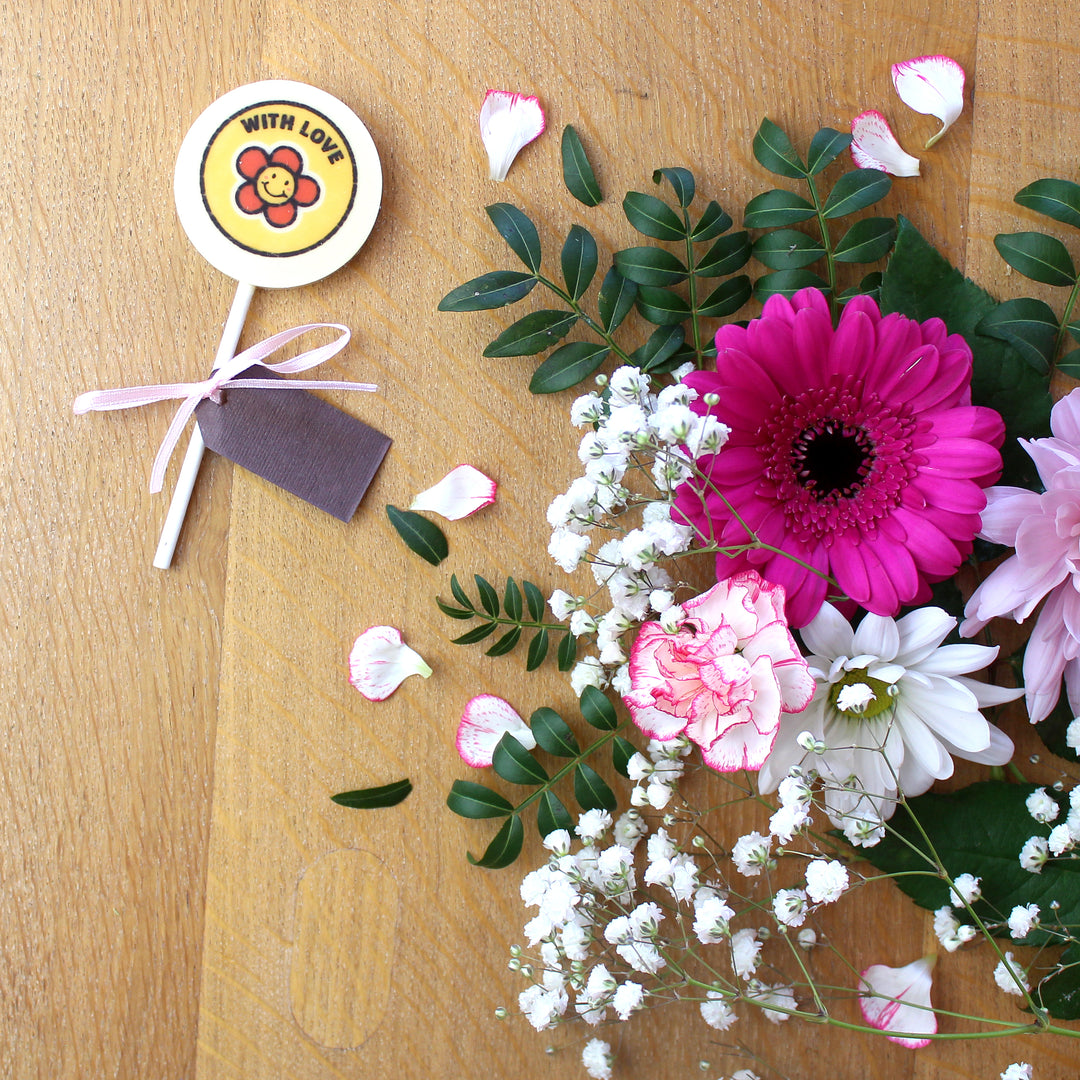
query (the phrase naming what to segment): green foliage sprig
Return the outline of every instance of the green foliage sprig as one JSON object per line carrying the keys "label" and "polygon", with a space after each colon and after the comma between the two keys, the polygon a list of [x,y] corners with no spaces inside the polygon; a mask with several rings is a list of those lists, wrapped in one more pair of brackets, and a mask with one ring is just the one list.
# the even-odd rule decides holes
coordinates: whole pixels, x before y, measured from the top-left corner
{"label": "green foliage sprig", "polygon": [[535,631],[529,643],[526,665],[528,672],[536,669],[544,662],[553,635],[564,635],[556,651],[559,671],[570,671],[576,661],[577,641],[564,623],[544,621],[545,600],[539,588],[533,582],[522,580],[520,587],[512,577],[507,577],[501,604],[498,592],[486,579],[476,573],[477,601],[471,599],[455,575],[451,575],[451,591],[457,607],[437,597],[436,602],[440,610],[450,618],[461,620],[480,619],[480,623],[461,636],[452,639],[454,644],[469,645],[485,640],[501,626],[510,627],[485,653],[492,657],[508,654],[518,646],[525,631]]}
{"label": "green foliage sprig", "polygon": [[620,721],[612,702],[599,690],[589,685],[581,694],[580,707],[585,721],[603,733],[582,750],[575,734],[558,713],[547,707],[537,709],[528,721],[539,748],[555,758],[568,760],[552,773],[509,732],[503,735],[495,750],[492,763],[493,772],[510,784],[537,788],[516,805],[486,785],[464,780],[454,781],[446,803],[453,812],[467,818],[505,818],[504,823],[479,859],[468,853],[469,862],[492,870],[512,865],[522,850],[524,838],[523,812],[536,805],[536,824],[541,838],[558,829],[573,830],[573,820],[562,799],[552,790],[559,782],[571,777],[574,799],[582,810],[614,810],[618,802],[610,786],[586,760],[609,747],[615,768],[625,777],[629,759],[638,749],[620,734],[629,724],[629,720]]}

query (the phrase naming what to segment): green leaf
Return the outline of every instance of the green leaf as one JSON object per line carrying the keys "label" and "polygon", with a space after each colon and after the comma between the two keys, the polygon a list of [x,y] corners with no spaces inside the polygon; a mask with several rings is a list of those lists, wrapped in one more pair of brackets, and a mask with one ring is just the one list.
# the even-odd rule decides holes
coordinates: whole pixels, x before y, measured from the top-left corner
{"label": "green leaf", "polygon": [[663,286],[675,284],[687,278],[687,268],[675,255],[664,249],[648,246],[641,246],[616,252],[614,257],[615,267],[626,278],[639,284],[655,286]]}
{"label": "green leaf", "polygon": [[530,786],[544,783],[549,779],[548,774],[525,747],[509,732],[504,732],[493,752],[492,767],[497,775],[511,783]]}
{"label": "green leaf", "polygon": [[816,175],[824,170],[844,150],[849,146],[852,140],[850,133],[843,133],[826,127],[819,130],[814,136],[811,142],[808,155],[807,170],[809,175]]}
{"label": "green leaf", "polygon": [[589,287],[597,270],[598,258],[596,241],[588,230],[576,224],[571,227],[561,253],[561,268],[568,291],[574,300],[581,297]]}
{"label": "green leaf", "polygon": [[523,613],[522,598],[521,590],[512,577],[507,577],[503,600],[503,607],[508,617],[516,621],[520,621]]}
{"label": "green leaf", "polygon": [[475,574],[474,577],[482,607],[491,617],[497,617],[500,610],[497,592],[491,584],[479,574]]}
{"label": "green leaf", "polygon": [[574,793],[577,801],[583,810],[597,809],[611,811],[617,809],[617,800],[611,789],[595,770],[582,761],[574,768]]}
{"label": "green leaf", "polygon": [[1066,180],[1048,178],[1038,180],[1020,190],[1014,197],[1018,204],[1061,222],[1080,229],[1080,185]]}
{"label": "green leaf", "polygon": [[1057,370],[1063,374],[1071,378],[1080,380],[1080,349],[1071,351],[1063,356],[1057,365]]}
{"label": "green leaf", "polygon": [[1006,467],[1001,483],[1032,488],[1040,483],[1030,458],[1017,443],[1018,438],[1041,438],[1049,435],[1050,398],[1046,382],[1007,343],[976,333],[978,321],[997,305],[995,300],[948,263],[920,234],[911,222],[900,216],[896,245],[884,274],[881,295],[882,313],[899,312],[920,322],[935,317],[942,318],[950,332],[964,335],[974,353],[972,392],[974,404],[996,409],[1006,421],[1006,441],[1001,450]]}
{"label": "green leaf", "polygon": [[730,228],[733,223],[732,219],[719,205],[716,201],[712,200],[708,204],[692,233],[691,238],[695,243],[706,242],[719,236]]}
{"label": "green leaf", "polygon": [[508,203],[496,203],[486,207],[486,212],[500,234],[529,270],[535,274],[539,273],[541,265],[541,248],[538,233],[533,223],[522,211]]}
{"label": "green leaf", "polygon": [[[1050,829],[1033,821],[1024,802],[1036,785],[983,781],[946,795],[928,794],[910,800],[911,808],[952,879],[966,872],[982,878],[982,899],[973,906],[988,921],[998,921],[1016,905],[1034,903],[1049,912],[1051,899],[1060,903],[1053,917],[1066,925],[1080,923],[1080,860],[1059,860],[1048,863],[1038,875],[1022,869],[1017,855],[1028,838],[1036,834],[1047,835]],[[917,852],[928,854],[926,842],[908,815],[899,810],[889,824],[900,836],[889,834],[878,844],[861,852],[873,865],[889,873],[903,875],[906,871],[932,869]],[[896,876],[895,883],[920,906],[933,910],[949,902],[946,883],[935,876]],[[1048,932],[1035,928],[1024,943],[1042,945],[1054,940]],[[996,932],[1007,937],[1007,926]]]}
{"label": "green leaf", "polygon": [[438,311],[461,312],[495,309],[519,301],[531,291],[537,283],[536,275],[513,271],[494,271],[475,278],[452,290],[438,304]]}
{"label": "green leaf", "polygon": [[695,181],[691,171],[677,166],[655,170],[651,178],[655,184],[660,184],[665,177],[669,182],[681,207],[685,209],[689,207],[693,201],[695,193]]}
{"label": "green leaf", "polygon": [[744,215],[744,227],[758,229],[785,226],[809,219],[815,215],[815,209],[807,200],[792,192],[780,189],[776,189],[757,195],[747,204]]}
{"label": "green leaf", "polygon": [[540,628],[530,642],[527,654],[526,671],[533,671],[539,668],[543,662],[547,654],[549,643],[548,629]]}
{"label": "green leaf", "polygon": [[580,753],[580,747],[573,732],[557,712],[547,707],[538,708],[532,715],[529,722],[538,745],[553,756],[566,757],[574,757]]}
{"label": "green leaf", "polygon": [[572,634],[566,633],[557,650],[557,665],[560,672],[570,671],[575,666],[577,651],[577,638]]}
{"label": "green leaf", "polygon": [[617,735],[613,741],[612,750],[613,764],[617,772],[624,777],[629,778],[628,763],[637,751],[636,747],[626,739]]}
{"label": "green leaf", "polygon": [[892,182],[887,173],[877,169],[858,169],[844,174],[840,177],[827,198],[822,212],[825,218],[831,219],[847,215],[872,205],[880,200],[890,191]]}
{"label": "green leaf", "polygon": [[522,633],[522,628],[518,626],[512,628],[505,634],[490,648],[484,652],[487,657],[497,657],[511,652],[517,645]]}
{"label": "green leaf", "polygon": [[753,140],[752,148],[754,156],[761,165],[771,172],[793,179],[804,179],[808,173],[806,167],[802,162],[788,136],[781,128],[766,117],[762,122]]}
{"label": "green leaf", "polygon": [[455,780],[447,797],[447,805],[451,811],[460,816],[472,819],[499,817],[512,813],[514,808],[511,803],[498,793],[483,785],[469,781]]}
{"label": "green leaf", "polygon": [[452,574],[451,581],[451,590],[454,597],[462,607],[475,611],[475,609],[471,601],[465,592],[455,574]]}
{"label": "green leaf", "polygon": [[780,229],[765,233],[753,243],[753,256],[760,262],[771,269],[778,270],[798,269],[809,265],[823,257],[826,250],[820,241],[800,231],[789,229]]}
{"label": "green leaf", "polygon": [[412,792],[412,784],[408,778],[388,784],[331,795],[332,801],[345,807],[363,809],[394,806],[403,801]]}
{"label": "green leaf", "polygon": [[500,869],[512,864],[520,853],[523,844],[524,830],[520,817],[515,814],[506,821],[489,845],[481,859],[476,859],[468,852],[467,859],[474,865],[491,869]]}
{"label": "green leaf", "polygon": [[483,356],[489,358],[513,357],[535,355],[554,345],[564,337],[579,319],[574,312],[554,310],[539,310],[530,313],[517,321],[505,330],[484,349]]}
{"label": "green leaf", "polygon": [[410,549],[433,565],[437,565],[448,556],[448,544],[445,536],[437,525],[413,511],[402,510],[388,503],[386,510],[390,522]]}
{"label": "green leaf", "polygon": [[594,686],[585,686],[580,698],[580,707],[583,716],[590,725],[602,730],[613,730],[619,725],[614,705],[603,692]]}
{"label": "green leaf", "polygon": [[1060,958],[1061,970],[1046,977],[1036,988],[1036,1000],[1055,1018],[1063,1020],[1073,1020],[1080,1019],[1080,946],[1074,941],[1063,952]]}
{"label": "green leaf", "polygon": [[761,302],[773,295],[782,295],[789,298],[801,289],[809,287],[828,292],[828,283],[820,276],[808,270],[801,269],[797,270],[784,270],[762,276],[754,284],[753,294]]}
{"label": "green leaf", "polygon": [[551,790],[546,790],[539,796],[537,814],[537,825],[540,836],[544,838],[561,828],[573,833],[573,819],[560,799]]}
{"label": "green leaf", "polygon": [[703,317],[716,318],[723,318],[735,312],[749,300],[752,294],[751,279],[746,275],[738,275],[722,283],[699,305],[698,314]]}
{"label": "green leaf", "polygon": [[896,233],[896,223],[894,219],[883,217],[871,217],[855,222],[839,241],[834,251],[834,257],[838,262],[855,263],[866,263],[875,261],[887,255],[895,239]]}
{"label": "green leaf", "polygon": [[602,194],[594,172],[576,130],[568,124],[564,129],[561,142],[562,166],[564,183],[571,194],[580,202],[589,207],[598,205],[602,200]]}
{"label": "green leaf", "polygon": [[544,618],[545,602],[543,595],[537,586],[529,581],[523,581],[522,586],[525,596],[526,603],[531,619],[535,622],[540,622]]}
{"label": "green leaf", "polygon": [[684,322],[690,315],[690,307],[686,300],[677,294],[667,289],[641,285],[638,290],[637,307],[640,314],[648,321],[657,325],[671,325]]}
{"label": "green leaf", "polygon": [[752,244],[748,233],[744,229],[740,231],[721,237],[710,249],[695,267],[695,275],[699,277],[713,277],[726,276],[742,268],[750,258],[752,251]]}
{"label": "green leaf", "polygon": [[654,371],[671,357],[679,348],[685,339],[685,328],[681,325],[665,326],[661,324],[650,336],[646,343],[630,354],[630,360],[643,371]]}
{"label": "green leaf", "polygon": [[436,597],[436,603],[442,613],[453,619],[464,620],[473,618],[475,614],[474,610],[468,609],[457,608],[447,604],[438,597]]}
{"label": "green leaf", "polygon": [[634,305],[638,287],[635,283],[623,277],[613,265],[605,275],[598,296],[598,308],[601,322],[607,333],[612,333],[623,321]]}
{"label": "green leaf", "polygon": [[877,301],[880,293],[881,284],[883,279],[883,272],[875,271],[865,275],[857,285],[842,291],[836,299],[844,303],[858,295],[868,295]]}
{"label": "green leaf", "polygon": [[1075,322],[1068,324],[1067,329],[1069,333],[1075,341],[1080,342],[1080,323]]}
{"label": "green leaf", "polygon": [[1076,271],[1071,256],[1063,243],[1056,238],[1037,232],[1021,232],[1012,234],[998,234],[993,241],[999,253],[1008,264],[1026,277],[1036,281],[1054,286],[1072,286],[1076,281]]}
{"label": "green leaf", "polygon": [[596,371],[603,363],[608,354],[608,346],[581,342],[571,342],[556,349],[535,371],[529,385],[530,391],[535,394],[546,394],[565,390],[581,382]]}
{"label": "green leaf", "polygon": [[1057,339],[1058,325],[1056,315],[1050,307],[1040,300],[1029,298],[1020,298],[1003,302],[984,316],[976,327],[977,332],[1008,341],[1034,370],[1043,375],[1048,375],[1053,357]]}
{"label": "green leaf", "polygon": [[497,629],[497,624],[492,622],[486,622],[481,624],[464,634],[456,638],[452,639],[452,643],[458,645],[471,645],[483,640],[492,634]]}
{"label": "green leaf", "polygon": [[683,222],[671,207],[666,203],[652,195],[631,191],[626,194],[623,201],[623,210],[629,222],[636,230],[644,235],[664,241],[680,241],[686,238],[686,228]]}

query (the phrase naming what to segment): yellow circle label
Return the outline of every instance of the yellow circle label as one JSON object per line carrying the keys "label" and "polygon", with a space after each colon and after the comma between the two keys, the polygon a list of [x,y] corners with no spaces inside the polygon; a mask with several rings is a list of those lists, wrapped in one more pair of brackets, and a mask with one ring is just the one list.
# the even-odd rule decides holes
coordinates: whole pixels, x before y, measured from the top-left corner
{"label": "yellow circle label", "polygon": [[357,166],[351,146],[339,129],[321,112],[292,101],[261,101],[234,114],[215,131],[204,152],[199,176],[203,203],[216,228],[237,246],[259,255],[288,256],[310,251],[331,238],[348,216],[357,192]]}

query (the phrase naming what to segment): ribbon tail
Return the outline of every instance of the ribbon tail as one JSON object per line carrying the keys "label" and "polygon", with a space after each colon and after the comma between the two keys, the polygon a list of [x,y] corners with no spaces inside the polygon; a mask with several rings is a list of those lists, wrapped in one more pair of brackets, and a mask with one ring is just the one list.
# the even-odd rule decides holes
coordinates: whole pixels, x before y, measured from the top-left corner
{"label": "ribbon tail", "polygon": [[194,412],[200,398],[196,397],[189,397],[178,408],[160,445],[153,464],[150,483],[150,492],[155,494],[161,491],[167,466],[185,425]]}

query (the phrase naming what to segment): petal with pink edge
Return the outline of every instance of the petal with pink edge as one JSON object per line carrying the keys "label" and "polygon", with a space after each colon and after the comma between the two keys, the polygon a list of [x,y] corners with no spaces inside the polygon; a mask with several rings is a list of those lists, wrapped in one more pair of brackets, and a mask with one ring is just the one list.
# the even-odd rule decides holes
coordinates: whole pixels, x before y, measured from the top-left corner
{"label": "petal with pink edge", "polygon": [[495,502],[497,483],[469,464],[463,464],[456,467],[437,484],[416,496],[410,505],[409,510],[434,512],[450,520],[459,520]]}
{"label": "petal with pink edge", "polygon": [[877,110],[867,110],[854,119],[851,126],[853,141],[851,145],[852,157],[859,168],[877,169],[898,176],[919,176],[919,161],[904,151],[898,142],[885,117]]}
{"label": "petal with pink edge", "polygon": [[457,730],[456,747],[461,758],[470,766],[477,768],[491,766],[494,750],[502,736],[508,732],[530,751],[537,744],[531,730],[508,702],[494,695],[482,694],[472,698],[466,705]]}
{"label": "petal with pink edge", "polygon": [[537,98],[507,91],[491,89],[487,91],[480,113],[479,122],[482,139],[488,154],[491,180],[504,181],[515,156],[520,150],[544,131],[546,124],[545,116]]}
{"label": "petal with pink edge", "polygon": [[916,58],[892,65],[892,77],[895,89],[903,102],[917,112],[938,117],[944,126],[926,144],[926,149],[930,149],[944,134],[960,115],[963,107],[965,72],[955,60],[940,54]]}
{"label": "petal with pink edge", "polygon": [[862,972],[859,996],[860,1008],[867,1023],[881,1031],[903,1033],[888,1035],[889,1040],[906,1047],[916,1049],[929,1045],[930,1039],[925,1037],[937,1033],[937,1017],[932,1008],[930,996],[935,956],[928,956],[898,968],[881,965],[873,965]]}
{"label": "petal with pink edge", "polygon": [[426,679],[433,671],[416,651],[404,644],[400,631],[391,626],[372,626],[356,639],[349,656],[349,683],[369,701],[382,701],[389,697],[405,679],[412,675],[419,675]]}

